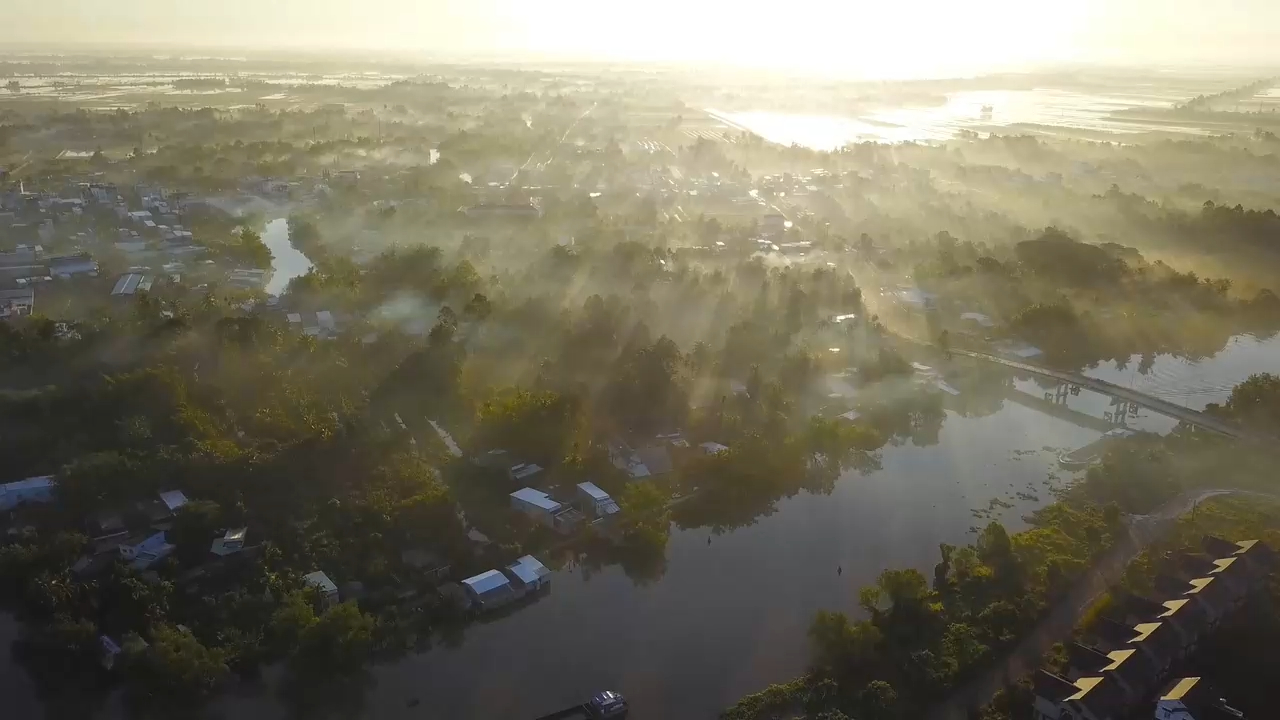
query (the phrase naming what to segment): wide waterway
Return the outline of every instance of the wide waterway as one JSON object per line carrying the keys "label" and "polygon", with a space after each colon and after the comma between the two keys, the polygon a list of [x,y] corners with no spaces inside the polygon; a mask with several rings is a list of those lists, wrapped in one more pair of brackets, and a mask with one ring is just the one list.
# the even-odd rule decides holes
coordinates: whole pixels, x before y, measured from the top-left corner
{"label": "wide waterway", "polygon": [[[617,689],[630,699],[635,720],[709,719],[738,698],[803,672],[808,654],[806,630],[816,610],[856,612],[858,591],[886,567],[915,567],[929,575],[938,558],[938,544],[971,542],[970,528],[988,522],[972,513],[997,497],[1013,506],[993,515],[1012,530],[1023,528],[1022,515],[1052,499],[1047,486],[1070,478],[1056,463],[1056,449],[1081,447],[1100,436],[1095,420],[1115,409],[1106,397],[1084,390],[1066,400],[1071,413],[1047,414],[1026,404],[992,397],[986,414],[964,415],[949,409],[934,444],[888,446],[881,451],[882,469],[866,474],[848,473],[828,496],[803,494],[778,502],[777,511],[752,525],[717,536],[704,529],[673,531],[663,576],[638,585],[615,566],[594,573],[571,567],[555,572],[551,594],[503,618],[469,627],[459,647],[439,647],[372,670],[376,684],[364,695],[364,713],[370,718],[529,719],[582,701],[601,689]],[[1146,375],[1137,373],[1138,357],[1124,371],[1102,366],[1087,373],[1162,394],[1190,393],[1193,407],[1224,399],[1234,381],[1280,366],[1280,338],[1261,341],[1242,336],[1213,357],[1193,364],[1168,356],[1157,357]],[[263,720],[288,717],[287,710],[273,696],[235,696],[217,702],[227,716]],[[1174,423],[1141,408],[1126,420],[1131,426],[1163,432]],[[1015,388],[1037,399],[1054,387],[1018,379]]]}

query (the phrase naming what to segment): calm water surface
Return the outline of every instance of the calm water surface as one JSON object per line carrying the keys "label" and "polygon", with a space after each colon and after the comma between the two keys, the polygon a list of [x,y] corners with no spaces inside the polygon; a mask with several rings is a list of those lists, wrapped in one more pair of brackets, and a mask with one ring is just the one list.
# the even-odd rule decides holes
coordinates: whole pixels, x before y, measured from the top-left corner
{"label": "calm water surface", "polygon": [[288,230],[287,219],[279,218],[268,222],[262,236],[263,241],[273,254],[272,268],[273,274],[265,289],[268,294],[278,295],[284,292],[290,280],[309,271],[313,266],[311,261],[290,243]]}

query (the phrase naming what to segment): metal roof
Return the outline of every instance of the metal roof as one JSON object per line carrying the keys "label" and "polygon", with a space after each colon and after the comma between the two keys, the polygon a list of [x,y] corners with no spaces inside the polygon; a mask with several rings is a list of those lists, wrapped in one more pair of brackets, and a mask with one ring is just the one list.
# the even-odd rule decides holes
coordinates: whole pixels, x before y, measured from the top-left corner
{"label": "metal roof", "polygon": [[184,493],[180,490],[160,492],[159,496],[162,501],[170,511],[174,511],[186,504],[188,500]]}
{"label": "metal roof", "polygon": [[308,584],[319,589],[324,592],[337,592],[337,585],[322,571],[316,571],[304,576],[304,581]]}
{"label": "metal roof", "polygon": [[22,480],[0,485],[0,491],[40,489],[53,487],[54,483],[53,476],[40,476],[29,478]]}
{"label": "metal roof", "polygon": [[601,501],[610,499],[610,495],[591,482],[584,482],[577,485],[581,491],[585,493],[594,500]]}
{"label": "metal roof", "polygon": [[483,595],[498,589],[504,586],[509,586],[510,582],[504,574],[497,570],[490,570],[462,581],[462,583],[468,587],[478,595]]}
{"label": "metal roof", "polygon": [[538,560],[529,554],[520,558],[508,568],[520,581],[527,585],[537,584],[541,579],[550,575],[551,571]]}
{"label": "metal roof", "polygon": [[561,508],[561,503],[551,499],[547,494],[533,488],[526,487],[511,493],[511,497],[518,499],[541,509],[553,512]]}

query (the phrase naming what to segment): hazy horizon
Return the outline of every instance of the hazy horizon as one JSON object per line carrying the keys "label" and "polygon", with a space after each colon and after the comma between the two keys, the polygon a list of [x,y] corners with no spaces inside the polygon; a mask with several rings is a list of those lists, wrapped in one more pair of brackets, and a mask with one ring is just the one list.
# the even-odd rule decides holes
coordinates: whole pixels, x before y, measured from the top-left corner
{"label": "hazy horizon", "polygon": [[215,5],[176,5],[165,0],[138,0],[110,7],[81,0],[54,0],[9,8],[9,20],[0,30],[0,51],[39,47],[127,50],[196,48],[254,53],[275,51],[385,54],[399,58],[622,62],[703,65],[868,78],[939,77],[1081,64],[1158,65],[1280,65],[1280,49],[1270,42],[1267,29],[1280,21],[1280,5],[1263,0],[1116,0],[1084,0],[1069,6],[1031,7],[1009,0],[979,0],[963,5],[933,0],[881,3],[798,0],[783,7],[753,2],[651,0],[641,5],[599,5],[576,0],[552,0],[534,5],[507,0],[462,3],[455,0],[334,0],[318,3],[284,0],[268,4],[231,0]]}

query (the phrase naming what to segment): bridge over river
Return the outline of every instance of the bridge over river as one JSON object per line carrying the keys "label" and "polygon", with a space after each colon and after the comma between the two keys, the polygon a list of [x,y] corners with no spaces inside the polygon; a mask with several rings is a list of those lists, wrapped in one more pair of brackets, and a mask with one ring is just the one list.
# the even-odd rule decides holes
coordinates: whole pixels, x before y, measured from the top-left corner
{"label": "bridge over river", "polygon": [[952,354],[965,356],[1073,384],[1132,403],[1197,427],[1238,439],[1253,442],[1275,442],[1273,438],[1245,430],[1225,420],[1181,405],[1103,380],[1089,377],[1079,373],[1057,370],[1026,362],[978,352],[953,348]]}

